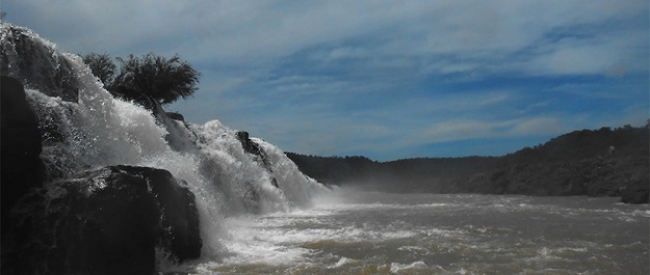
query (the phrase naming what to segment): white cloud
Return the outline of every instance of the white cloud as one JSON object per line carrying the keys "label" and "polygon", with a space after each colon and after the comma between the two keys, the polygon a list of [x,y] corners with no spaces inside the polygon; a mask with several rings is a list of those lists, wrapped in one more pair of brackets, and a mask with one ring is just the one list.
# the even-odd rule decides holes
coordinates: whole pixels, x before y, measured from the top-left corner
{"label": "white cloud", "polygon": [[[544,97],[537,106],[524,94],[577,88],[580,95],[628,102],[645,83],[638,80],[633,88],[614,85],[593,91],[594,84],[552,83],[541,92],[511,87],[506,83],[492,83],[491,87],[467,86],[464,91],[451,90],[429,79],[450,76],[449,84],[470,83],[496,76],[550,77],[583,75],[612,77],[612,81],[631,75],[648,74],[648,1],[594,1],[590,0],[490,1],[296,1],[292,2],[244,0],[200,1],[145,0],[84,1],[7,0],[2,3],[8,20],[30,28],[73,53],[106,52],[114,56],[155,52],[167,55],[177,53],[204,71],[200,89],[187,105],[175,104],[191,120],[202,122],[215,117],[234,128],[246,128],[256,135],[297,151],[315,153],[363,150],[390,151],[394,147],[464,139],[533,135],[598,124],[590,120],[595,114],[577,114],[570,110],[551,110],[553,100]],[[621,115],[638,119],[640,107]],[[584,115],[583,124],[567,122]]]}
{"label": "white cloud", "polygon": [[419,135],[414,135],[409,139],[406,140],[406,144],[411,145],[448,142],[451,141],[475,139],[496,138],[506,138],[526,136],[535,136],[559,134],[571,129],[569,126],[562,123],[562,119],[555,117],[543,117],[537,117],[521,118],[505,120],[471,119],[460,119],[444,121],[432,124],[422,131]]}
{"label": "white cloud", "polygon": [[[384,64],[399,61],[395,57],[416,57],[421,58],[433,55],[454,55],[471,61],[443,64],[439,71],[443,73],[468,71],[477,67],[477,62],[495,62],[484,58],[522,50],[542,41],[544,35],[558,27],[590,25],[611,21],[624,21],[630,17],[647,16],[647,4],[642,1],[510,1],[487,2],[467,1],[396,2],[392,1],[338,1],[287,3],[268,1],[75,1],[57,1],[54,5],[42,0],[25,0],[8,5],[8,18],[33,25],[27,25],[73,52],[106,51],[117,55],[155,51],[165,54],[179,53],[190,61],[203,62],[212,61],[224,64],[239,64],[245,66],[271,66],[274,61],[303,49],[324,44],[337,45],[353,38],[363,43],[355,46],[343,45],[334,48],[327,57],[331,59],[374,56]],[[596,39],[583,44],[562,42],[546,45],[541,55],[530,63],[529,70],[556,73],[583,73],[602,72],[617,64],[624,64],[636,60],[628,56],[629,48],[639,44],[647,46],[647,40],[633,41],[640,33],[636,32],[623,36],[595,33]],[[25,9],[24,14],[16,13],[20,18],[12,17],[12,7]],[[622,25],[623,31],[632,27]],[[414,62],[402,58],[400,62]],[[637,65],[628,70],[638,69]]]}
{"label": "white cloud", "polygon": [[571,128],[567,127],[562,124],[560,119],[555,117],[535,117],[531,118],[518,121],[513,125],[511,129],[507,131],[507,135],[518,136],[530,135],[557,134],[561,133]]}
{"label": "white cloud", "polygon": [[540,45],[539,50],[547,53],[540,54],[529,63],[531,71],[537,74],[562,74],[577,75],[581,74],[604,75],[625,75],[628,71],[635,72],[642,72],[647,71],[647,60],[643,60],[643,56],[648,57],[648,48],[642,49],[638,48],[642,43],[648,39],[648,29],[631,31],[610,31],[591,38],[585,38],[579,39],[569,38],[553,43]]}

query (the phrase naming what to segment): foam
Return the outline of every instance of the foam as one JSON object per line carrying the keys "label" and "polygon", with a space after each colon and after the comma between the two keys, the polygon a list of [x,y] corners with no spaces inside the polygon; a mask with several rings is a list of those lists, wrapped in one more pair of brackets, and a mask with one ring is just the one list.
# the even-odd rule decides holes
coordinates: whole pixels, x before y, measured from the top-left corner
{"label": "foam", "polygon": [[421,261],[417,261],[407,264],[403,264],[392,262],[390,268],[390,272],[395,273],[399,273],[402,271],[408,271],[414,269],[427,269],[428,267],[424,261],[420,260]]}
{"label": "foam", "polygon": [[[271,265],[305,263],[314,252],[333,247],[352,245],[364,245],[372,243],[414,237],[418,235],[435,235],[456,234],[445,230],[429,229],[411,229],[401,226],[383,226],[365,224],[355,225],[339,226],[328,224],[329,219],[321,217],[310,217],[308,213],[316,213],[320,211],[311,211],[302,210],[286,213],[275,213],[263,216],[230,217],[224,220],[224,226],[233,229],[228,231],[227,237],[221,240],[227,250],[232,254],[223,260],[228,264],[259,263]],[[351,263],[351,259],[339,259],[338,266]]]}
{"label": "foam", "polygon": [[328,269],[333,269],[342,267],[346,265],[353,264],[358,262],[360,261],[352,259],[345,257],[341,257],[335,264],[328,266]]}

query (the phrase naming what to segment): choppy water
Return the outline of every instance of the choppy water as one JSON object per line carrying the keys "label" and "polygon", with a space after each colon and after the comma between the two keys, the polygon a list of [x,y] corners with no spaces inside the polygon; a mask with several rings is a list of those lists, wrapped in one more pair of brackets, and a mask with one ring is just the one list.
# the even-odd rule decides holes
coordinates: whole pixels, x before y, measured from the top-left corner
{"label": "choppy water", "polygon": [[649,229],[650,211],[647,205],[626,205],[617,203],[617,198],[498,196],[476,195],[392,194],[339,191],[331,195],[317,198],[313,209],[267,215],[226,219],[231,233],[224,243],[231,255],[219,261],[199,264],[193,268],[198,274],[649,274]]}

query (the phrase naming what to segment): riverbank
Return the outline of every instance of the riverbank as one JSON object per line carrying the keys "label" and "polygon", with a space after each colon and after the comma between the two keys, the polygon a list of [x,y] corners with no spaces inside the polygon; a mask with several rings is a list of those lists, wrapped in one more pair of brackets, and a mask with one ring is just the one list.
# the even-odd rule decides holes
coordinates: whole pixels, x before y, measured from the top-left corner
{"label": "riverbank", "polygon": [[581,130],[559,136],[535,147],[527,147],[511,154],[497,157],[431,158],[406,159],[387,162],[376,162],[364,157],[328,157],[308,156],[291,153],[287,154],[298,166],[302,172],[325,184],[341,186],[351,186],[371,190],[404,193],[469,193],[492,194],[516,194],[542,196],[573,196],[578,195],[623,197],[623,202],[640,203],[648,203],[648,187],[650,183],[649,142],[649,125],[642,127],[632,127],[628,125],[613,129],[606,127],[596,130]]}

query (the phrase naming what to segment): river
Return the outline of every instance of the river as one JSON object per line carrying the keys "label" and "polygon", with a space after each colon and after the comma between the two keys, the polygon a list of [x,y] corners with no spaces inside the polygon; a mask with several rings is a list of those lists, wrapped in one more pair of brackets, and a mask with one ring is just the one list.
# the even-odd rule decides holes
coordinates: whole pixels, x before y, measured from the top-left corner
{"label": "river", "polygon": [[481,195],[395,194],[338,190],[333,193],[315,198],[315,205],[311,209],[265,215],[230,218],[225,221],[231,232],[223,242],[230,255],[222,260],[199,264],[193,267],[198,274],[649,274],[649,225],[650,211],[647,205],[627,205],[619,203],[617,198],[499,196]]}

